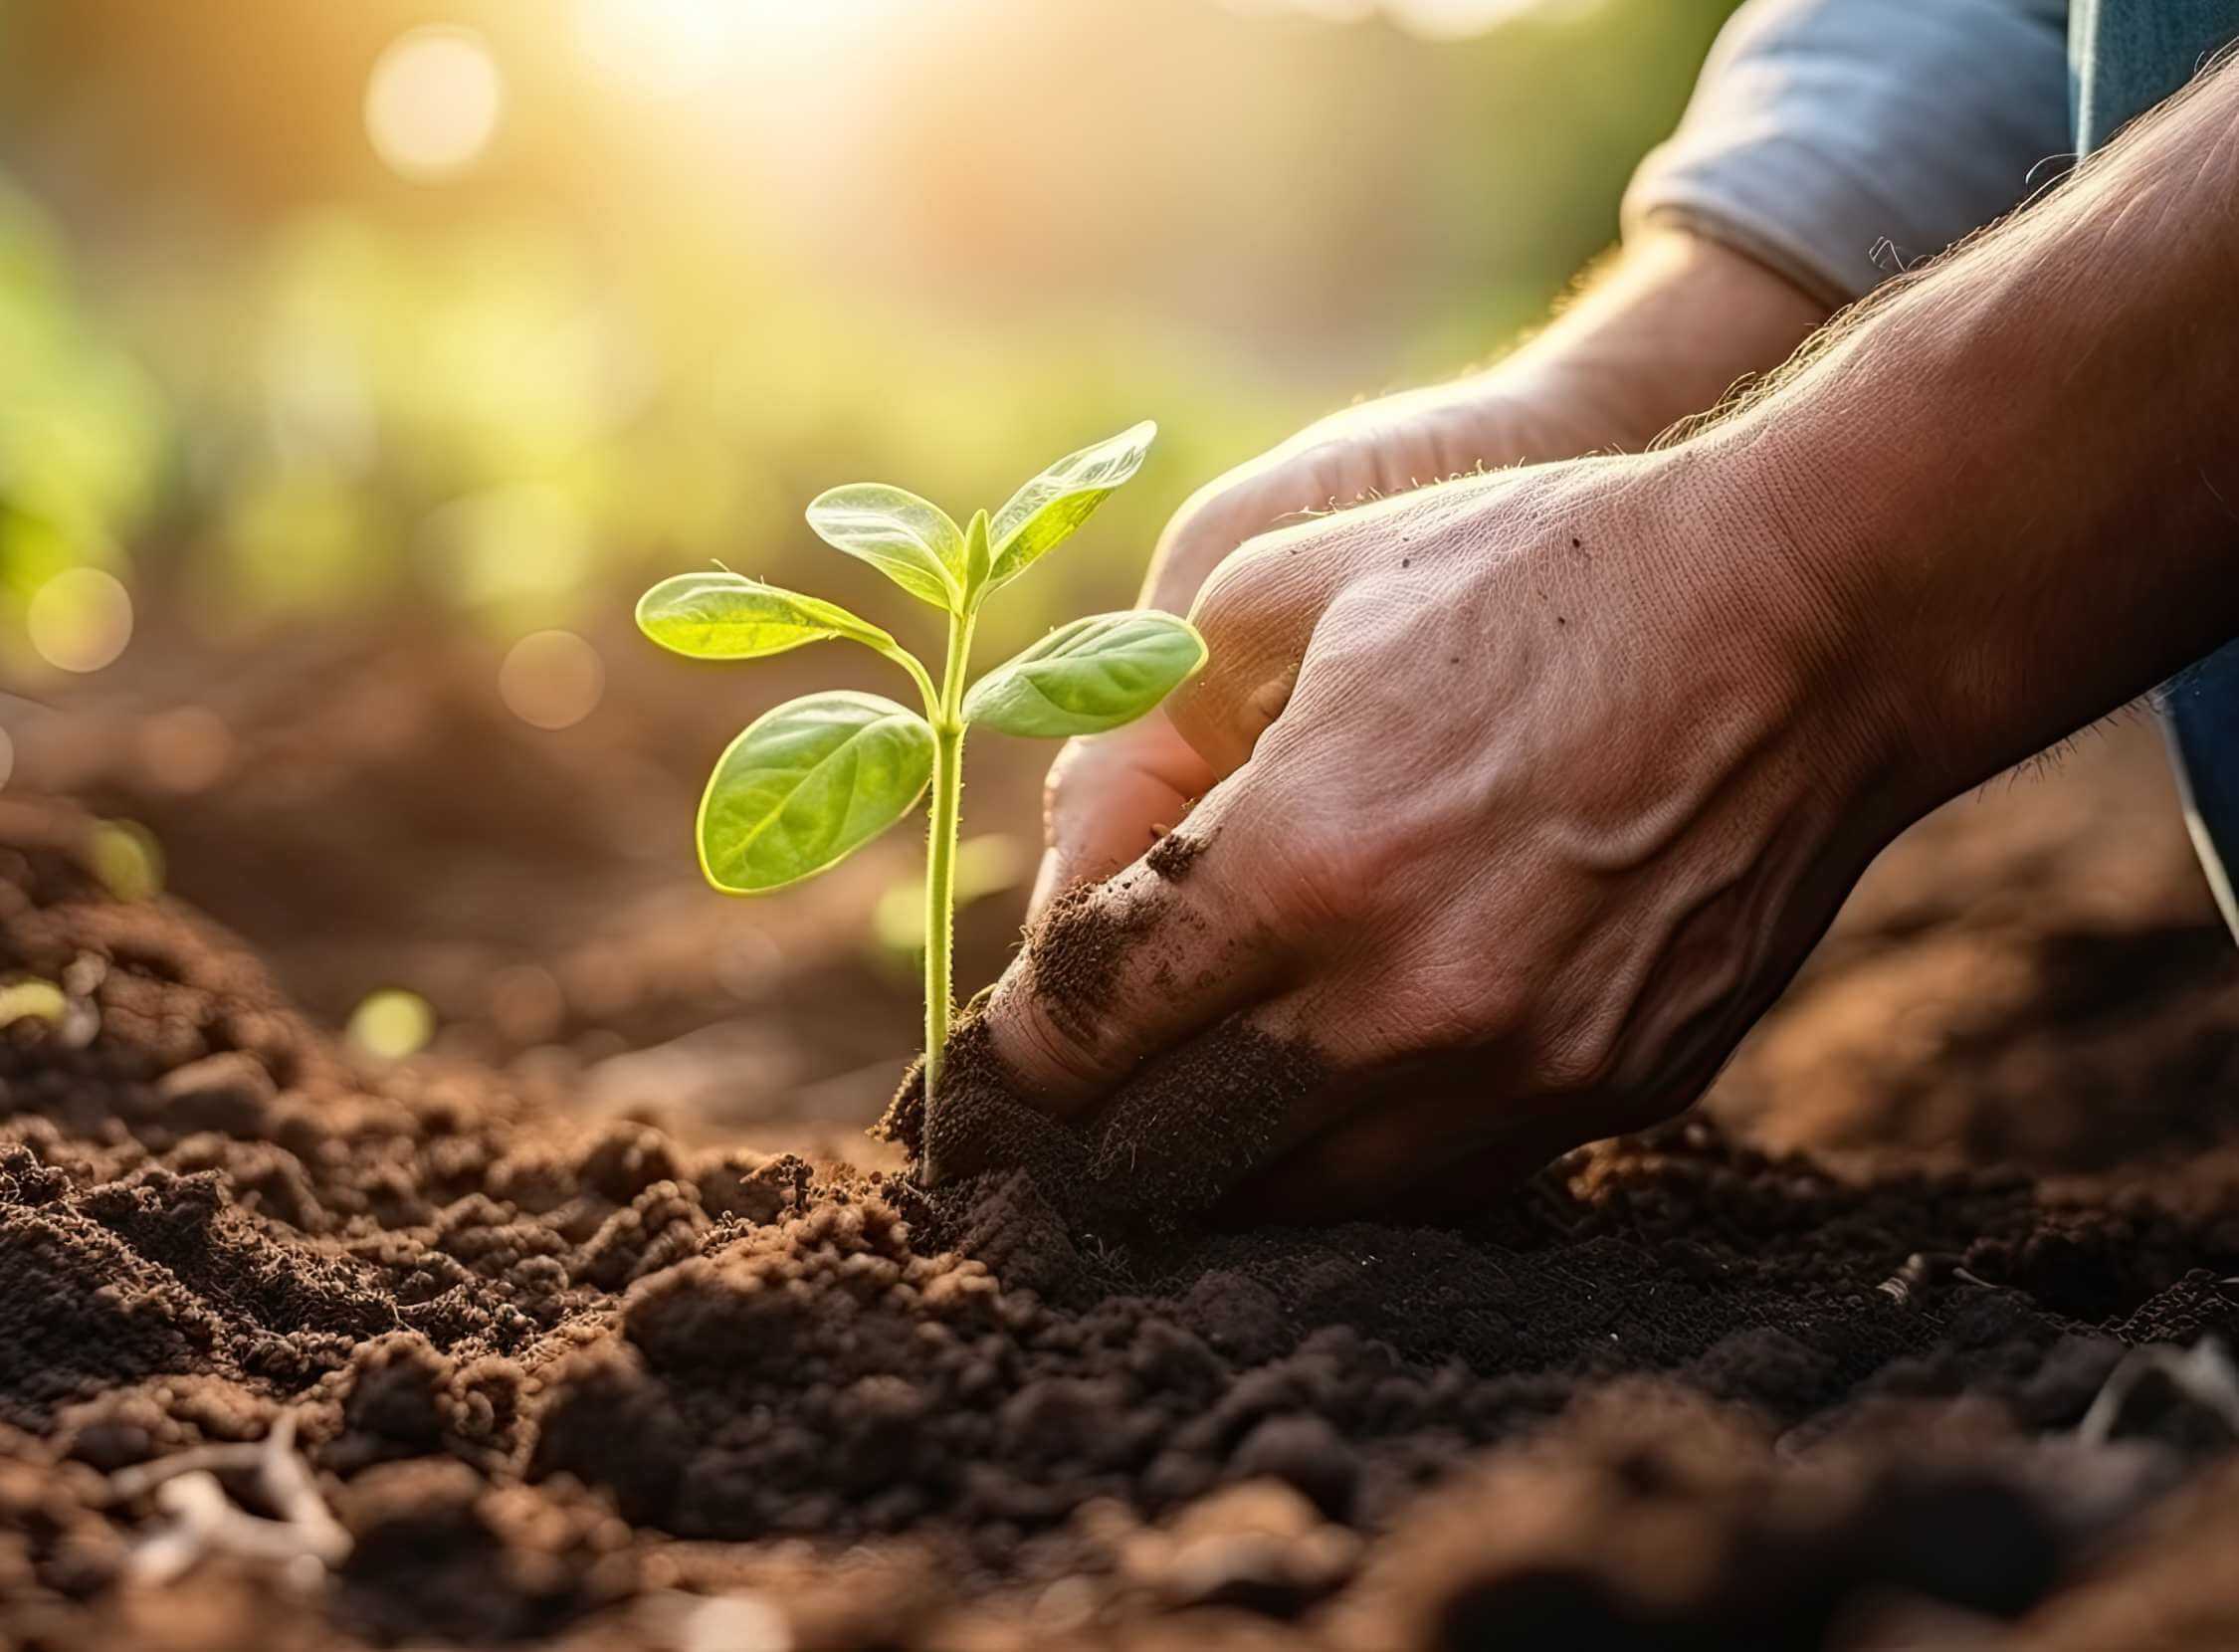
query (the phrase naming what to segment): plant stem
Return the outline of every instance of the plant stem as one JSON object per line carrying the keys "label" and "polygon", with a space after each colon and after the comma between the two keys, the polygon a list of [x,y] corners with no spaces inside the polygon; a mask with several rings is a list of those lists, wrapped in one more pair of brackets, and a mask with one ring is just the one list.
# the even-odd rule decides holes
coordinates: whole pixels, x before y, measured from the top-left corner
{"label": "plant stem", "polygon": [[924,929],[925,938],[925,1092],[928,1103],[937,1092],[952,1014],[952,967],[955,859],[960,827],[961,761],[965,729],[961,714],[966,665],[976,615],[950,616],[947,654],[937,714],[932,720],[935,741],[926,868]]}

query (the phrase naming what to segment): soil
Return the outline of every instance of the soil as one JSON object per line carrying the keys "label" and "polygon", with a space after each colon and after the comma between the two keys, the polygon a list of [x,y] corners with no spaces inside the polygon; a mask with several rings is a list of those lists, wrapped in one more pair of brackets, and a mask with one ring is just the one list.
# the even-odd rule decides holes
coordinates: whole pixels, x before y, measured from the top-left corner
{"label": "soil", "polygon": [[[494,1021],[414,1062],[370,1064],[300,1010],[259,952],[343,1005],[333,958],[286,930],[283,817],[222,798],[234,856],[268,868],[256,951],[176,899],[118,903],[90,872],[88,820],[64,804],[0,804],[0,977],[60,983],[66,1010],[0,1033],[0,1647],[296,1648],[470,1642],[588,1648],[1427,1647],[2228,1647],[2239,1633],[2226,1559],[2239,1531],[2239,1460],[2208,1342],[2239,1327],[2239,973],[2160,819],[2149,750],[2132,743],[2030,801],[1940,816],[1878,870],[1811,969],[1698,1117],[1574,1154],[1464,1228],[1194,1231],[1283,1083],[1222,1111],[1219,1066],[1178,1074],[1122,1136],[1057,1132],[1005,1103],[967,1029],[950,1068],[973,1103],[926,1126],[906,1090],[889,1128],[944,1169],[925,1189],[886,1153],[771,1105],[765,1123],[677,1105],[659,1126],[585,1097],[585,1068],[523,1065]],[[650,1055],[709,1000],[690,977],[573,1033]],[[2137,1348],[2192,1349],[2186,1383],[2147,1374],[2103,1430],[2077,1427]],[[779,993],[731,1009],[827,1037]],[[113,798],[97,773],[85,789],[174,831],[155,796]],[[819,991],[878,976],[826,955]],[[528,745],[519,784],[562,792]],[[400,890],[394,924],[442,922]],[[191,831],[173,881],[196,887]],[[414,823],[436,889],[455,891]]]}
{"label": "soil", "polygon": [[1172,884],[1184,882],[1206,845],[1203,839],[1183,830],[1175,829],[1163,833],[1144,858],[1149,869]]}

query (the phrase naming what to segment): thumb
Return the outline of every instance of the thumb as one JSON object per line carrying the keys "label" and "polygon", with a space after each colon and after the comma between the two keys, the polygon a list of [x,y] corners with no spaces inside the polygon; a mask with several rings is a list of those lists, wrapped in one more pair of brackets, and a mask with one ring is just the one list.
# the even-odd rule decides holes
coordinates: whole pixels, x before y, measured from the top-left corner
{"label": "thumb", "polygon": [[[1215,850],[1168,877],[1140,859],[1107,882],[1077,887],[1059,896],[991,994],[983,1013],[993,1051],[1031,1106],[1063,1120],[1087,1114],[1145,1062],[1233,1013],[1271,997],[1286,977],[1285,947],[1267,924],[1253,920],[1256,904],[1233,884],[1232,869],[1255,864],[1247,844],[1229,839],[1216,824],[1208,829],[1221,839]],[[1217,819],[1224,792],[1248,779],[1241,777],[1211,793],[1200,813]]]}
{"label": "thumb", "polygon": [[1107,879],[1149,851],[1214,783],[1216,776],[1160,710],[1114,733],[1069,740],[1053,766],[1045,789],[1044,826],[1046,849],[1029,906],[1028,923],[1038,924],[1063,892]]}
{"label": "thumb", "polygon": [[1218,566],[1201,591],[1190,616],[1209,650],[1204,668],[1176,692],[1166,707],[1172,724],[1213,773],[1226,776],[1245,765],[1260,735],[1285,711],[1320,618],[1349,576],[1363,535],[1359,524],[1373,518],[1373,508],[1251,539]]}

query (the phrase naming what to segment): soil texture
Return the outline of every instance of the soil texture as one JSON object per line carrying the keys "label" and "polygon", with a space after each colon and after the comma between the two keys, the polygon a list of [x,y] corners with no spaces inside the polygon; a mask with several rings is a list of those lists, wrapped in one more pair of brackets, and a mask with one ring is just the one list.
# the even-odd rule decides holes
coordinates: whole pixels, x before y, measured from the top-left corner
{"label": "soil texture", "polygon": [[[1709,1117],[1573,1154],[1472,1228],[1246,1232],[1130,1254],[1019,1171],[963,1177],[932,1197],[884,1171],[680,1139],[634,1121],[585,1120],[461,1062],[366,1068],[312,1030],[241,944],[175,902],[115,903],[87,871],[82,817],[20,803],[0,812],[0,977],[57,983],[64,1005],[0,1036],[0,1643],[19,1646],[299,1647],[449,1641],[651,1647],[2227,1645],[2234,1604],[2205,1535],[2239,1536],[2227,1405],[2202,1342],[2239,1330],[2239,1177],[2214,1116],[2185,1122],[2181,1168],[2057,1178],[2010,1166],[1854,1168],[1745,1143]],[[2212,1044],[2230,1003],[2174,969],[2164,984]],[[2129,1398],[2085,1438],[2076,1429],[2118,1370]],[[2130,1380],[2150,1345],[2191,1350],[2187,1364]],[[1090,1140],[1060,1175],[1111,1181]]]}

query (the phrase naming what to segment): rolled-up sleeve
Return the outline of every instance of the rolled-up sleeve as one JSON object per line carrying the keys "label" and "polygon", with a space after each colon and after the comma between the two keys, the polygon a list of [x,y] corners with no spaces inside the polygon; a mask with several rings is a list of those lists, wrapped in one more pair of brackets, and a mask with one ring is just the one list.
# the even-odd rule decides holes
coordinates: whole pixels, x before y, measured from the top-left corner
{"label": "rolled-up sleeve", "polygon": [[2067,0],[1750,0],[1721,34],[1678,131],[1644,160],[1625,194],[1627,232],[1658,222],[1681,223],[1759,259],[1831,304],[1842,304],[2000,215],[2055,169],[2070,144],[2065,34]]}

